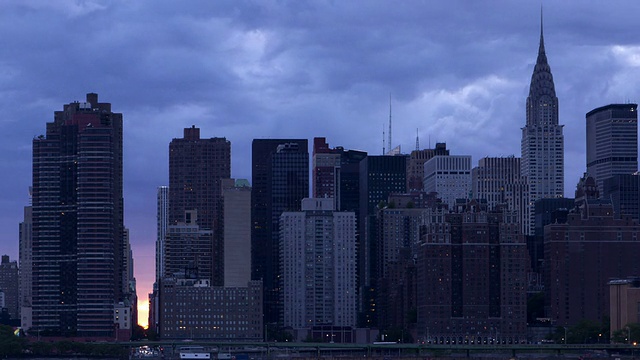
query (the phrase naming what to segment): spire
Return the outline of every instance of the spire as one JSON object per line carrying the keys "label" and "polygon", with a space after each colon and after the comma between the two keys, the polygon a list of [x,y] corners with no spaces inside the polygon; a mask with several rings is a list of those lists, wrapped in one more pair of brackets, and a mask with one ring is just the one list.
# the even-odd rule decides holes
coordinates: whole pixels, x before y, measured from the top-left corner
{"label": "spire", "polygon": [[389,121],[388,140],[388,150],[391,151],[392,149],[392,111],[391,96],[391,92],[389,95]]}
{"label": "spire", "polygon": [[539,52],[539,56],[540,58],[540,54],[545,54],[544,42],[543,29],[543,10],[542,5],[541,3],[540,22],[540,37]]}

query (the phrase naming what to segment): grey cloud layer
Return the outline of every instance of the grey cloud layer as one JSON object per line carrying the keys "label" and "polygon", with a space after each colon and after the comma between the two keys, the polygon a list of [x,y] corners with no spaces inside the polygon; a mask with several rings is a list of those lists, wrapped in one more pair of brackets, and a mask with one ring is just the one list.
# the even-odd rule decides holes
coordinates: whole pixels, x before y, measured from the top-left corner
{"label": "grey cloud layer", "polygon": [[[32,137],[45,132],[45,124],[64,103],[83,99],[85,92],[98,92],[102,101],[110,102],[125,118],[125,165],[126,219],[134,242],[152,244],[155,234],[155,187],[168,183],[168,142],[182,134],[182,128],[195,124],[201,128],[203,136],[225,136],[232,142],[233,176],[250,178],[250,147],[252,138],[326,136],[330,144],[381,153],[382,129],[388,117],[388,100],[391,93],[394,112],[394,145],[401,144],[406,152],[413,149],[418,128],[422,147],[444,140],[455,154],[471,154],[476,162],[481,156],[519,155],[525,100],[538,45],[540,4],[536,1],[405,1],[398,3],[383,1],[192,1],[183,3],[146,1],[15,1],[0,2],[0,103],[4,116],[0,121],[2,160],[0,169],[5,175],[0,223],[6,230],[3,252],[17,255],[17,230],[30,183]],[[545,5],[545,41],[560,100],[561,123],[565,124],[567,168],[566,189],[569,196],[584,167],[584,114],[591,109],[608,103],[638,100],[636,79],[640,78],[640,52],[635,15],[640,7],[635,1],[558,1]]]}

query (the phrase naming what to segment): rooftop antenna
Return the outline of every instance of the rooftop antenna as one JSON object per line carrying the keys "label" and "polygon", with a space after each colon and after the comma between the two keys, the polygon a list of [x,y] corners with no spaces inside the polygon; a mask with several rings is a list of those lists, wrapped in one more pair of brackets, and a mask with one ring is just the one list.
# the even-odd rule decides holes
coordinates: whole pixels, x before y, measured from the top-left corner
{"label": "rooftop antenna", "polygon": [[383,122],[382,127],[382,142],[383,148],[382,155],[384,155],[386,154],[385,147],[385,127]]}
{"label": "rooftop antenna", "polygon": [[391,96],[391,92],[389,95],[389,120],[388,139],[388,148],[390,152],[392,148],[392,113]]}
{"label": "rooftop antenna", "polygon": [[416,150],[419,150],[419,141],[418,128],[416,128]]}
{"label": "rooftop antenna", "polygon": [[427,145],[429,145],[429,149],[431,149],[431,145],[430,136],[429,134],[428,139],[429,144]]}

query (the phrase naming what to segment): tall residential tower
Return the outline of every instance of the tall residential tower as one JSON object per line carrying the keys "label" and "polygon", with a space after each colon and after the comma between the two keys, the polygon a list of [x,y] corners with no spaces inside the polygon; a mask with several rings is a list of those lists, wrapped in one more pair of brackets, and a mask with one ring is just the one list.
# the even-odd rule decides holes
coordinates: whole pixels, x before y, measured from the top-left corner
{"label": "tall residential tower", "polygon": [[33,138],[32,270],[33,328],[39,331],[47,330],[53,334],[89,337],[110,337],[114,335],[114,306],[123,300],[129,284],[123,283],[125,267],[124,257],[126,252],[123,218],[123,129],[122,114],[112,112],[110,103],[98,103],[98,94],[87,94],[86,101],[66,104],[63,110],[55,112],[53,122],[47,123],[46,134]]}

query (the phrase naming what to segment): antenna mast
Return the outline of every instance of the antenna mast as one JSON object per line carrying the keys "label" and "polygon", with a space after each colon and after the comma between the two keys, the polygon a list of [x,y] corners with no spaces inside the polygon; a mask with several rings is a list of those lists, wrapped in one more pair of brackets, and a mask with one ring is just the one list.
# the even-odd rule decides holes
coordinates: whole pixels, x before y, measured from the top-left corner
{"label": "antenna mast", "polygon": [[382,142],[383,148],[382,155],[385,155],[385,127],[383,122],[382,127]]}
{"label": "antenna mast", "polygon": [[390,92],[389,99],[389,120],[388,139],[388,148],[390,152],[392,149],[392,113],[391,98],[391,94]]}
{"label": "antenna mast", "polygon": [[416,150],[419,150],[419,141],[418,128],[416,128]]}

